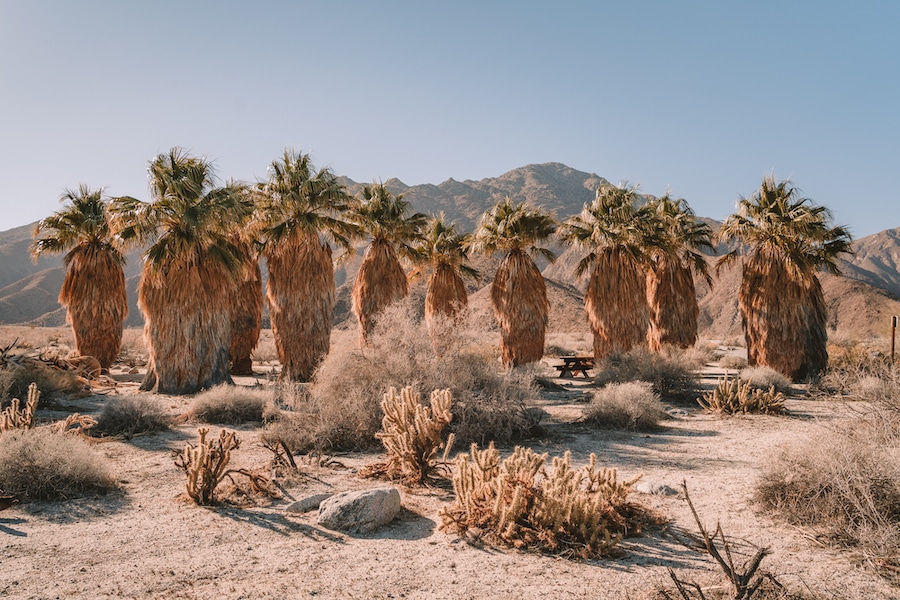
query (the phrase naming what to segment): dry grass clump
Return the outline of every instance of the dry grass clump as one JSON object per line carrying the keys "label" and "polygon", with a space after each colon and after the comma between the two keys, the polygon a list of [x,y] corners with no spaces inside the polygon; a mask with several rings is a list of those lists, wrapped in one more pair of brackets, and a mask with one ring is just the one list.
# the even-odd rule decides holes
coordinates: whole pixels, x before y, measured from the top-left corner
{"label": "dry grass clump", "polygon": [[594,392],[590,404],[584,411],[584,421],[602,427],[637,431],[647,431],[657,429],[661,420],[668,418],[658,394],[654,392],[651,384],[647,382],[627,382],[610,384]]}
{"label": "dry grass clump", "polygon": [[737,378],[729,378],[727,371],[724,378],[720,378],[717,387],[696,400],[705,409],[715,412],[728,414],[747,413],[780,414],[784,411],[784,397],[781,392],[777,392],[774,386],[766,390],[757,388],[750,383]]}
{"label": "dry grass clump", "polygon": [[[855,548],[873,565],[883,568],[883,573],[897,579],[900,571],[900,449],[897,445],[899,428],[894,430],[891,438],[885,438],[883,429],[871,421],[861,419],[854,427],[819,432],[785,447],[767,463],[757,487],[757,498],[762,504],[793,524],[816,528],[835,543]],[[895,414],[895,426],[900,424],[900,418]]]}
{"label": "dry grass clump", "polygon": [[166,430],[170,425],[172,420],[162,402],[155,398],[135,395],[109,397],[92,430],[94,434],[111,436],[121,435],[127,438],[143,433]]}
{"label": "dry grass clump", "polygon": [[697,377],[694,371],[702,366],[699,354],[682,352],[668,348],[663,353],[653,353],[644,348],[636,348],[626,353],[613,354],[600,361],[597,367],[596,383],[602,386],[615,382],[642,381],[651,383],[653,390],[663,398],[683,400],[694,397]]}
{"label": "dry grass clump", "polygon": [[738,375],[740,379],[756,388],[765,389],[769,389],[774,387],[777,391],[784,392],[789,392],[791,389],[791,381],[781,373],[767,366],[758,366],[743,368]]}
{"label": "dry grass clump", "polygon": [[841,342],[828,345],[829,362],[826,370],[814,384],[813,393],[826,396],[839,395],[853,399],[878,401],[889,400],[891,392],[900,391],[900,367],[891,364],[889,357],[878,349],[860,343],[850,342]]}
{"label": "dry grass clump", "polygon": [[473,443],[470,453],[457,457],[453,483],[456,501],[441,510],[442,528],[461,534],[484,536],[488,542],[588,559],[609,556],[624,535],[640,531],[642,511],[626,499],[636,479],[625,482],[618,481],[616,470],[597,468],[595,455],[591,455],[589,464],[577,470],[571,466],[571,453],[553,458],[552,469],[545,468],[547,454],[537,454],[528,448],[517,447],[511,456],[501,462],[497,451],[492,444],[482,451]]}
{"label": "dry grass clump", "polygon": [[34,382],[42,392],[46,398],[57,398],[63,396],[71,396],[82,397],[90,393],[90,385],[75,372],[49,367],[39,362],[26,362],[20,365],[0,368],[0,406],[6,406],[11,398],[21,398],[26,396],[30,385]]}
{"label": "dry grass clump", "polygon": [[747,360],[745,357],[736,355],[725,355],[720,358],[718,362],[720,368],[728,370],[734,370],[738,371],[747,368]]}
{"label": "dry grass clump", "polygon": [[526,369],[499,373],[500,364],[495,355],[486,354],[472,342],[463,320],[453,336],[442,339],[440,356],[436,353],[423,322],[412,303],[400,302],[381,313],[364,350],[359,349],[352,335],[341,331],[335,332],[332,350],[319,366],[309,387],[289,394],[293,410],[283,412],[265,435],[281,437],[294,452],[368,449],[377,445],[376,435],[384,415],[378,401],[392,387],[412,387],[421,394],[429,394],[435,390],[449,389],[454,399],[452,430],[462,443],[494,440],[504,443],[529,436],[535,427],[536,416],[527,410],[526,401],[534,392],[530,373]]}
{"label": "dry grass clump", "polygon": [[94,453],[88,443],[80,436],[56,434],[49,426],[35,429],[10,431],[0,434],[0,488],[22,499],[39,500],[67,499],[93,493],[105,493],[116,488],[115,480],[108,470],[108,465],[100,455]]}
{"label": "dry grass clump", "polygon": [[274,396],[273,391],[257,388],[222,384],[200,393],[195,396],[188,410],[187,417],[208,423],[217,424],[238,424],[250,422],[262,422],[267,408],[273,402]]}
{"label": "dry grass clump", "polygon": [[[375,436],[382,442],[388,455],[388,462],[373,465],[365,470],[364,475],[381,476],[390,479],[398,479],[415,484],[420,484],[434,478],[439,471],[446,469],[447,456],[453,444],[453,433],[445,441],[442,434],[452,419],[451,406],[453,397],[448,390],[436,390],[431,393],[429,408],[421,404],[419,394],[410,387],[405,387],[398,396],[395,388],[391,388],[384,396],[381,405],[384,415],[381,429]],[[438,459],[438,450],[444,449],[443,456]]]}

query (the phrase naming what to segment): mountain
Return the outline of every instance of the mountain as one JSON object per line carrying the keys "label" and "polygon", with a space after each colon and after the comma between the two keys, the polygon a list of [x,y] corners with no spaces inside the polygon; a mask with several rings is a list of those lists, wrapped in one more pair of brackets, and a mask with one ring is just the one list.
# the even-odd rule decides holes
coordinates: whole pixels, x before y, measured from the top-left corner
{"label": "mountain", "polygon": [[[416,211],[433,214],[443,211],[448,218],[458,222],[462,230],[473,230],[483,212],[492,206],[497,198],[509,195],[518,200],[524,199],[552,211],[560,219],[576,214],[593,199],[596,186],[610,184],[597,174],[578,171],[558,162],[520,167],[495,178],[460,181],[449,179],[443,183],[409,186],[395,178],[384,183],[395,194],[403,193]],[[821,279],[829,308],[829,325],[832,330],[852,336],[886,335],[890,315],[900,313],[900,233],[899,227],[854,241],[855,254],[840,263],[845,277],[823,275]],[[63,325],[65,314],[56,301],[63,277],[62,257],[45,257],[33,264],[28,252],[33,224],[0,232],[0,323],[32,323],[42,325]],[[556,330],[577,332],[587,328],[582,305],[587,276],[575,277],[574,272],[580,257],[574,249],[561,249],[558,260],[543,269],[551,299],[551,326]],[[701,328],[705,337],[730,338],[740,335],[740,320],[737,310],[737,292],[740,275],[739,266],[722,271],[711,290],[698,283]],[[339,288],[335,322],[352,319],[349,309],[349,291],[361,260],[364,244],[358,244],[356,255],[337,266],[336,279]],[[474,309],[489,316],[490,309],[488,288],[499,259],[479,257],[474,261],[483,274],[481,280],[468,284]],[[139,251],[131,251],[126,257],[126,275],[130,309],[127,326],[141,325],[141,316],[136,306],[136,289],[141,264]],[[342,176],[341,181],[353,195],[361,191],[363,185]],[[719,223],[705,218],[715,229]]]}

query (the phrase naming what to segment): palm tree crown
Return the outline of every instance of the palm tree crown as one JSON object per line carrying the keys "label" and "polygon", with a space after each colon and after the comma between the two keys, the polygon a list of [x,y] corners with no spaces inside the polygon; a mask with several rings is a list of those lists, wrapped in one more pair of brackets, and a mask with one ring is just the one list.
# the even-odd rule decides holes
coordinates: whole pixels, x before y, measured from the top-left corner
{"label": "palm tree crown", "polygon": [[469,248],[473,235],[469,233],[463,234],[459,233],[455,223],[447,223],[445,214],[441,213],[429,220],[415,249],[416,262],[421,265],[416,272],[420,271],[423,266],[434,269],[442,265],[450,267],[464,275],[474,278],[479,277],[479,272],[468,264],[469,256]]}
{"label": "palm tree crown", "polygon": [[[820,268],[835,274],[840,273],[837,261],[840,254],[852,252],[852,237],[845,226],[828,226],[833,214],[825,207],[814,205],[810,199],[799,197],[799,190],[789,181],[774,182],[774,176],[766,176],[759,189],[751,199],[740,197],[738,204],[738,213],[728,217],[719,232],[719,240],[726,242],[739,241],[750,245],[752,254],[777,257],[793,275],[804,277],[809,276]],[[738,256],[738,248],[720,258],[720,264],[729,263]]]}
{"label": "palm tree crown", "polygon": [[703,248],[711,253],[715,251],[711,241],[713,234],[711,227],[707,224],[697,220],[694,212],[683,198],[674,199],[668,194],[648,202],[647,208],[659,223],[661,236],[658,252],[667,254],[676,260],[681,267],[689,268],[703,277],[710,286],[712,281],[707,262],[702,252]]}
{"label": "palm tree crown", "polygon": [[363,187],[362,196],[349,207],[349,218],[364,232],[371,236],[373,241],[382,240],[395,245],[400,254],[412,258],[416,255],[412,244],[420,239],[428,217],[421,213],[408,214],[412,205],[405,200],[403,194],[393,195],[382,182]]}
{"label": "palm tree crown", "polygon": [[530,256],[540,255],[551,261],[555,259],[555,254],[549,249],[540,245],[554,234],[558,225],[552,215],[541,209],[525,203],[516,204],[508,195],[483,215],[479,226],[470,242],[472,250],[488,254],[499,252],[521,251]]}
{"label": "palm tree crown", "polygon": [[67,265],[71,259],[72,253],[79,245],[89,245],[109,253],[121,264],[124,260],[118,241],[111,233],[109,221],[108,204],[103,198],[103,189],[92,190],[87,185],[81,184],[77,190],[66,189],[59,201],[70,203],[67,207],[40,221],[35,228],[34,234],[35,238],[31,248],[32,255],[36,258],[44,253],[53,253],[68,252],[65,259]]}

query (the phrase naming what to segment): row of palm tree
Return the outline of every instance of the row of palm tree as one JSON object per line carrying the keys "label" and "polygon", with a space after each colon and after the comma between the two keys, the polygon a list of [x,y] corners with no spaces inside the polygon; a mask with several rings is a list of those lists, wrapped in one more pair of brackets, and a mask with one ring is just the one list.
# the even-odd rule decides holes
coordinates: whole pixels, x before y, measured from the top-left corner
{"label": "row of palm tree", "polygon": [[[468,304],[463,276],[478,276],[468,263],[469,253],[504,254],[490,291],[501,334],[501,358],[508,367],[540,360],[550,312],[545,283],[534,258],[555,258],[547,245],[552,238],[568,241],[584,252],[578,272],[591,271],[585,302],[596,359],[646,343],[656,351],[668,344],[687,348],[697,340],[697,308],[694,273],[711,282],[703,252],[713,249],[711,228],[698,221],[684,200],[665,197],[640,205],[635,188],[602,186],[581,213],[559,224],[547,211],[506,197],[485,213],[474,234],[462,234],[441,215],[429,219],[381,184],[367,186],[354,199],[329,169],[315,169],[308,154],[288,150],[269,167],[267,179],[255,185],[218,184],[210,163],[176,148],[150,161],[151,201],[125,197],[108,199],[84,186],[61,197],[71,205],[37,224],[32,254],[66,251],[66,279],[60,297],[75,332],[77,353],[95,355],[107,369],[118,353],[125,314],[122,250],[131,243],[146,247],[137,303],[144,315],[150,358],[142,388],[175,394],[192,393],[250,371],[250,354],[258,341],[262,308],[259,256],[266,258],[269,272],[266,294],[278,356],[284,378],[306,382],[329,349],[335,296],[333,246],[350,254],[354,239],[369,238],[351,298],[363,346],[380,311],[408,294],[407,276],[400,259],[412,260],[418,272],[430,271],[425,311],[430,332],[441,318],[456,316]],[[824,364],[824,306],[814,271],[850,248],[845,229],[827,227],[828,211],[794,199],[794,188],[765,179],[757,197],[741,201],[741,213],[728,218],[721,239],[746,241],[754,248],[745,264],[740,304],[752,363],[767,364],[794,376],[816,373]],[[779,343],[802,349],[802,368],[789,371],[780,366]],[[756,280],[772,275],[790,283],[790,305]],[[777,320],[771,303],[782,303],[798,313]],[[789,335],[771,332],[788,324],[795,329]],[[780,220],[769,213],[783,208],[786,216]],[[770,197],[788,193],[781,204]]]}

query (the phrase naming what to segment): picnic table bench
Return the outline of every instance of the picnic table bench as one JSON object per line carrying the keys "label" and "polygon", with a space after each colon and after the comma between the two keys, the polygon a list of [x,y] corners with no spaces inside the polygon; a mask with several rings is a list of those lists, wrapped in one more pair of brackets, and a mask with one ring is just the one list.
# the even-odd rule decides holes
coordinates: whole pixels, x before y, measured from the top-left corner
{"label": "picnic table bench", "polygon": [[560,372],[559,377],[564,378],[570,376],[574,378],[579,372],[586,378],[589,378],[587,371],[594,367],[594,360],[592,356],[564,356],[559,358],[563,360],[563,364],[554,366]]}

